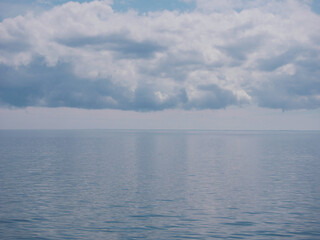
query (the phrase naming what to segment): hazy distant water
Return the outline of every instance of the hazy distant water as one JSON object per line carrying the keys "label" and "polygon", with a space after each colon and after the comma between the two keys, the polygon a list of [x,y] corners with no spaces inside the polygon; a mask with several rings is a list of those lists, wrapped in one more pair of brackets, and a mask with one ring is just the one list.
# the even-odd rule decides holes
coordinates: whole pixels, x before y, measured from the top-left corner
{"label": "hazy distant water", "polygon": [[320,132],[272,132],[156,131],[91,131],[0,131],[0,239],[191,239],[212,239],[216,238],[239,239],[320,239]]}

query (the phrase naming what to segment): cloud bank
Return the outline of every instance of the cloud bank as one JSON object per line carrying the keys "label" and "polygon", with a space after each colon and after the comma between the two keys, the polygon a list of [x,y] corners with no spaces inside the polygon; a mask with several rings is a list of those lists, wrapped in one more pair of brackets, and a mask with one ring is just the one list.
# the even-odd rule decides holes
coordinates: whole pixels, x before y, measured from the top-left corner
{"label": "cloud bank", "polygon": [[110,1],[70,2],[36,14],[30,12],[23,16],[4,19],[0,24],[0,106],[7,107],[44,106],[49,107],[70,107],[92,109],[101,109],[105,108],[140,111],[149,111],[178,108],[183,109],[219,109],[234,105],[243,106],[250,104],[286,110],[295,109],[314,109],[320,107],[320,16],[312,11],[308,1],[287,0],[259,1],[234,1],[196,0],[196,9],[187,12],[171,11],[162,11],[140,14],[132,10],[125,12],[114,12]]}

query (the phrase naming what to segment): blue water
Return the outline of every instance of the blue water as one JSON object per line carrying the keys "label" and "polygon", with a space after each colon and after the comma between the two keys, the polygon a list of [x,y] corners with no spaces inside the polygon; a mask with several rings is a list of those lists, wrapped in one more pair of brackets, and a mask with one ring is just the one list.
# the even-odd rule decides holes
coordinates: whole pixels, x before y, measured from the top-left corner
{"label": "blue water", "polygon": [[0,132],[0,239],[220,239],[320,239],[320,132],[286,131],[118,131],[97,130],[41,131],[9,130]]}

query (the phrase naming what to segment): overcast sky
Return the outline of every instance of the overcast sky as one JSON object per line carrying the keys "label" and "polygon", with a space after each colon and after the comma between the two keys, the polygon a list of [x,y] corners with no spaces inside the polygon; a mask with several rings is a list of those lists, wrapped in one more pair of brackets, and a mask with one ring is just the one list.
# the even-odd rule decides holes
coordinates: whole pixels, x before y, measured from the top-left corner
{"label": "overcast sky", "polygon": [[132,128],[243,129],[320,129],[320,0],[272,0],[268,1],[234,0],[132,0],[97,1],[1,0],[0,8],[0,128]]}

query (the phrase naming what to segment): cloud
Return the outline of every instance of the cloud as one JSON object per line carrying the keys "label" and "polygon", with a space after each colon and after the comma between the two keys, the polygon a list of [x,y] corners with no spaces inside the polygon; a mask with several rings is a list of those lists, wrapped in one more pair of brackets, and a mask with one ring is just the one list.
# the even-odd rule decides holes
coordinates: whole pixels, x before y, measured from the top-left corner
{"label": "cloud", "polygon": [[165,109],[216,109],[251,104],[269,108],[292,109],[312,109],[320,107],[320,17],[312,11],[307,2],[291,0],[283,1],[214,1],[198,0],[196,10],[183,12],[173,11],[160,11],[141,14],[131,10],[124,12],[114,12],[110,1],[70,2],[39,13],[31,13],[13,18],[6,18],[0,24],[0,106],[5,107],[25,107],[30,106],[69,107],[93,109],[106,108],[141,111],[157,111]]}
{"label": "cloud", "polygon": [[285,54],[281,54],[274,58],[274,62],[270,59],[264,60],[259,65],[260,69],[266,72],[266,76],[271,74],[272,78],[270,77],[255,88],[251,94],[255,97],[260,105],[264,107],[275,108],[280,108],[284,110],[301,109],[312,109],[319,108],[320,104],[320,80],[319,82],[320,70],[319,53],[309,49],[304,49],[294,48],[296,49],[288,50]]}
{"label": "cloud", "polygon": [[68,46],[74,48],[91,48],[91,50],[107,50],[111,52],[117,53],[120,58],[149,58],[153,57],[156,52],[164,51],[164,47],[159,44],[155,43],[151,41],[144,40],[142,41],[138,41],[131,39],[124,34],[112,34],[108,36],[99,36],[81,37],[58,40],[57,42],[63,45]]}

